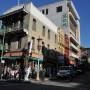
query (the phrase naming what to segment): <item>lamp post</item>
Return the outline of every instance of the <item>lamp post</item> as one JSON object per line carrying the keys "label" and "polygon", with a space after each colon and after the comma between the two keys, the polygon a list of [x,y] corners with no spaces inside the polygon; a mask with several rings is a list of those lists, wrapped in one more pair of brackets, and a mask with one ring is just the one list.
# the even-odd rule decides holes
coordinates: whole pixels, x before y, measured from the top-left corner
{"label": "lamp post", "polygon": [[40,80],[39,74],[40,68],[40,61],[39,63],[40,59],[40,55],[41,45],[41,41],[42,39],[40,37],[36,40],[38,40],[38,47],[37,45],[38,53],[38,57],[37,70],[37,75],[36,80]]}

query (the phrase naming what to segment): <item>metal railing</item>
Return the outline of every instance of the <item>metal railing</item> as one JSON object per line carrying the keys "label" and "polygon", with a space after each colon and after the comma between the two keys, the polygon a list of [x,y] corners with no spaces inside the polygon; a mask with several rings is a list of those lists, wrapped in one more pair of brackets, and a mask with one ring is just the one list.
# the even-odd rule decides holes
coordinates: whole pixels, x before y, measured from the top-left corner
{"label": "metal railing", "polygon": [[6,33],[14,31],[17,31],[18,29],[18,31],[22,29],[27,29],[28,28],[28,24],[21,24],[23,25],[19,25],[8,27],[5,26],[2,30],[2,27],[0,30],[0,34],[3,34],[5,32]]}

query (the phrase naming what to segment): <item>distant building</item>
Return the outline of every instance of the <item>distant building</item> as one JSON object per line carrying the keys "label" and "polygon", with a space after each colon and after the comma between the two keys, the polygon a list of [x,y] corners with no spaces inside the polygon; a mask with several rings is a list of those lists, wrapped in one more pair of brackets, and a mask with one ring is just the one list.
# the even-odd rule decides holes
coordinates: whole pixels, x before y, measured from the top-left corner
{"label": "distant building", "polygon": [[85,55],[87,60],[89,63],[90,65],[90,48],[85,48],[84,55]]}

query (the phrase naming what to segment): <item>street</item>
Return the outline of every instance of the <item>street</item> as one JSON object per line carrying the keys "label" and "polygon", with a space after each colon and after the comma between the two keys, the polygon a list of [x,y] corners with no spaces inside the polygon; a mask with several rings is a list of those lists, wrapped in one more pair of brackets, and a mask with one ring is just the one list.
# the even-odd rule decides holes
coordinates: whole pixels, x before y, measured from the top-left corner
{"label": "street", "polygon": [[0,81],[0,90],[13,90],[11,89],[16,90],[31,90],[29,89],[34,90],[51,90],[49,89],[56,90],[73,90],[71,89],[75,90],[77,89],[78,90],[89,90],[90,86],[90,82],[89,84],[90,80],[90,76],[89,78],[90,74],[90,72],[88,72],[84,74],[76,77],[71,81],[64,80],[60,80],[50,81],[51,80],[40,81],[30,80],[30,82],[26,82],[12,81]]}

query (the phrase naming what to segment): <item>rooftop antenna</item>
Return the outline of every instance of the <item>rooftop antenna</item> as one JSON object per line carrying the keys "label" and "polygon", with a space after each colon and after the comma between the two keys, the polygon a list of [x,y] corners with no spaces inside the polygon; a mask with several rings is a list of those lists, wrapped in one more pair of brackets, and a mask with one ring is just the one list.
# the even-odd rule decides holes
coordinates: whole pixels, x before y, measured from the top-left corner
{"label": "rooftop antenna", "polygon": [[18,2],[18,7],[20,4],[20,0],[16,1]]}

